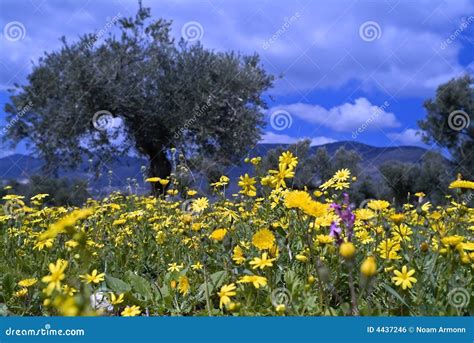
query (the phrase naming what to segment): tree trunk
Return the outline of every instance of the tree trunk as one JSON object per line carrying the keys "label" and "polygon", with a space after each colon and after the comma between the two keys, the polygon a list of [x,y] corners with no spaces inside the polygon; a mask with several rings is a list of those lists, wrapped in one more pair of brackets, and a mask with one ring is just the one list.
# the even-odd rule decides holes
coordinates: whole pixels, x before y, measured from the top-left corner
{"label": "tree trunk", "polygon": [[[166,151],[162,151],[157,154],[153,156],[150,156],[150,177],[159,177],[165,179],[170,176],[172,169],[171,164],[166,155]],[[154,194],[157,195],[163,194],[166,190],[167,187],[163,187],[160,183],[152,183],[152,189]]]}

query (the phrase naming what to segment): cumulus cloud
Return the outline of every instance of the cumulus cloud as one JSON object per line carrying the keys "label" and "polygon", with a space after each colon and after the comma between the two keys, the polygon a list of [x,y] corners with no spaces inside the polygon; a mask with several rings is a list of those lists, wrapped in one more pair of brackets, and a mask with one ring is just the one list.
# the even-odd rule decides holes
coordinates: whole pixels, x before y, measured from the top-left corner
{"label": "cumulus cloud", "polygon": [[420,132],[419,130],[411,129],[407,129],[399,133],[389,133],[388,135],[391,139],[400,144],[406,145],[421,146],[426,146],[422,141]]}
{"label": "cumulus cloud", "polygon": [[338,132],[350,132],[362,128],[365,130],[375,130],[378,128],[395,128],[401,126],[393,113],[387,110],[390,104],[386,102],[378,107],[365,98],[358,98],[352,103],[346,103],[327,109],[321,106],[303,103],[297,103],[273,107],[269,111],[270,114],[280,110],[286,111],[291,115],[299,118],[309,123],[326,127]]}
{"label": "cumulus cloud", "polygon": [[293,137],[288,135],[282,134],[278,134],[271,132],[265,132],[260,143],[269,144],[292,144],[305,139],[311,139],[311,146],[316,146],[334,142],[337,141],[329,137],[321,136],[307,138],[303,137]]}

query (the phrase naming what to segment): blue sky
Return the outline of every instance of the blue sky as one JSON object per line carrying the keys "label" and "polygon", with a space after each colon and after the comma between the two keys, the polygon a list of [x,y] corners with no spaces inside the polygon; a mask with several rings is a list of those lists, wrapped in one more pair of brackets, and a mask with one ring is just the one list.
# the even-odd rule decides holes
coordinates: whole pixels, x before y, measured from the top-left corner
{"label": "blue sky", "polygon": [[[236,50],[246,53],[258,52],[268,73],[281,76],[267,95],[270,109],[266,112],[267,124],[262,142],[289,143],[302,138],[310,138],[315,145],[340,140],[352,140],[378,146],[411,145],[423,145],[417,132],[417,120],[424,118],[423,100],[433,96],[438,85],[462,74],[474,72],[474,2],[462,0],[454,1],[427,0],[409,1],[364,1],[334,0],[317,1],[297,0],[293,1],[225,0],[190,1],[144,0],[144,5],[151,7],[153,16],[173,20],[173,34],[176,38],[199,39],[206,47],[221,51]],[[15,83],[24,83],[32,65],[44,52],[57,49],[60,45],[58,38],[64,35],[70,41],[76,40],[79,35],[92,32],[109,31],[108,24],[115,17],[133,16],[138,8],[137,1],[97,0],[2,0],[0,10],[1,43],[0,58],[0,127],[5,125],[3,106],[9,100],[6,90]],[[16,151],[4,147],[0,155],[9,154]],[[25,147],[20,146],[15,150],[23,152]]]}

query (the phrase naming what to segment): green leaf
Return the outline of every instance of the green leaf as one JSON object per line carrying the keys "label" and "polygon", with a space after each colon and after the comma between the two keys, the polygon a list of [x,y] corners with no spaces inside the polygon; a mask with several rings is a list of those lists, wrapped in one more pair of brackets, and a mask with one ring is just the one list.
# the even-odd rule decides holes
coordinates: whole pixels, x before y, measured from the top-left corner
{"label": "green leaf", "polygon": [[388,285],[386,284],[381,285],[390,293],[403,303],[405,306],[409,307],[409,306],[405,301],[403,298],[398,292]]}
{"label": "green leaf", "polygon": [[[219,271],[210,275],[207,285],[207,289],[209,296],[211,296],[215,289],[221,287],[227,275],[226,271]],[[200,295],[199,300],[202,300],[201,301],[206,299],[206,282],[202,284],[201,284],[198,289],[198,294]]]}
{"label": "green leaf", "polygon": [[130,291],[131,290],[131,286],[122,280],[108,275],[105,276],[105,277],[107,285],[115,292],[118,293],[125,293]]}
{"label": "green leaf", "polygon": [[127,271],[126,274],[127,281],[130,283],[134,291],[135,291],[143,296],[147,299],[152,299],[153,297],[153,293],[151,285],[148,280],[130,271]]}

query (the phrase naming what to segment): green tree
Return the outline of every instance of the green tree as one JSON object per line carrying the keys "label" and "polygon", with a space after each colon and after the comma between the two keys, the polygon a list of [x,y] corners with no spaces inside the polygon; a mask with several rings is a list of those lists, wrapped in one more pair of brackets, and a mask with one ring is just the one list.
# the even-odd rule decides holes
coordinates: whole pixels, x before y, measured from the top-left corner
{"label": "green tree", "polygon": [[63,178],[47,178],[41,175],[33,175],[28,181],[27,183],[19,183],[15,181],[11,181],[8,183],[12,188],[10,192],[16,194],[24,195],[27,201],[33,196],[39,194],[49,194],[49,196],[45,198],[45,204],[52,206],[83,206],[86,201],[90,196],[88,189],[87,181],[81,180],[74,180]]}
{"label": "green tree", "polygon": [[350,170],[352,175],[358,175],[360,171],[359,164],[361,160],[361,156],[354,150],[348,150],[344,147],[340,147],[335,153],[331,161],[331,167],[330,172],[331,176],[338,170],[346,168]]}
{"label": "green tree", "polygon": [[417,192],[417,181],[421,173],[419,165],[412,163],[405,163],[398,161],[387,161],[380,166],[379,170],[383,176],[386,184],[391,189],[391,195],[394,199],[396,204],[400,206],[409,200],[409,195]]}
{"label": "green tree", "polygon": [[[171,22],[162,19],[150,20],[150,10],[140,5],[136,18],[122,18],[117,22],[121,33],[118,37],[112,33],[99,44],[94,34],[83,35],[78,42],[70,44],[63,38],[63,47],[58,51],[48,53],[35,65],[26,85],[17,87],[5,109],[8,114],[7,120],[16,123],[8,128],[7,136],[14,144],[26,139],[53,170],[59,167],[76,167],[85,155],[98,154],[101,158],[127,154],[134,150],[150,160],[150,176],[166,177],[171,174],[170,151],[173,147],[187,159],[197,155],[228,164],[244,154],[260,139],[261,129],[264,123],[262,109],[267,107],[261,95],[272,86],[273,79],[261,66],[258,55],[245,56],[234,52],[222,53],[205,49],[200,43],[189,44],[182,39],[177,43],[170,36]],[[120,123],[120,129],[115,129],[112,124]]]}
{"label": "green tree", "polygon": [[452,181],[454,177],[450,164],[442,155],[435,151],[429,151],[423,155],[420,170],[420,174],[416,184],[418,189],[426,194],[430,201],[436,204],[440,204],[445,202],[445,196],[447,192],[450,181]]}
{"label": "green tree", "polygon": [[327,151],[326,147],[319,147],[316,151],[314,157],[315,163],[317,167],[316,174],[319,184],[320,184],[332,177],[331,158]]}
{"label": "green tree", "polygon": [[468,75],[452,80],[438,87],[435,98],[427,100],[424,104],[427,113],[427,117],[418,123],[423,132],[423,138],[426,143],[434,143],[449,150],[453,158],[457,171],[462,173],[464,177],[472,179],[474,176],[474,125],[471,121],[474,111],[474,78]]}

